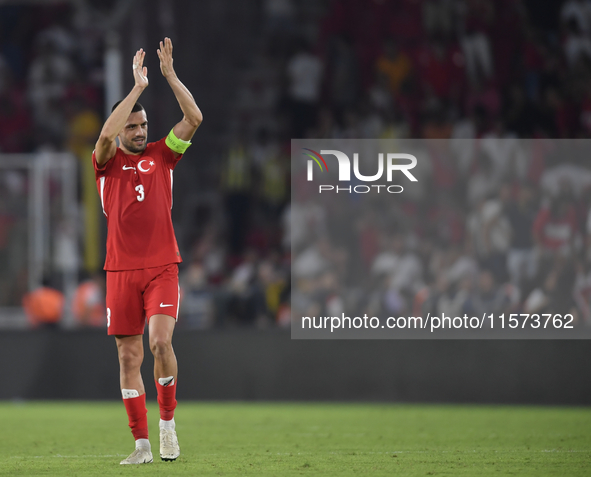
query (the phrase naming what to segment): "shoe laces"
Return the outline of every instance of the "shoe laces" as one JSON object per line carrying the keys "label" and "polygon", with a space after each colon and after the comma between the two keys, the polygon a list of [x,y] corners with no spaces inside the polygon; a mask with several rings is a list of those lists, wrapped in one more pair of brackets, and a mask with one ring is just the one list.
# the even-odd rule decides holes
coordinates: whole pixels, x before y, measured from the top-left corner
{"label": "shoe laces", "polygon": [[172,447],[176,444],[174,444],[175,438],[174,440],[175,435],[174,431],[163,429],[162,432],[162,437],[163,445],[167,447]]}

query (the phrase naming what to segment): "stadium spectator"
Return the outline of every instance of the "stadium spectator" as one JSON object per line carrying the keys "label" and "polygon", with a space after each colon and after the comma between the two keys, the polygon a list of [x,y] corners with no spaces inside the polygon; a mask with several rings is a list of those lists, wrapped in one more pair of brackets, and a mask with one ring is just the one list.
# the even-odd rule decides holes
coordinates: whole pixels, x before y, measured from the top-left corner
{"label": "stadium spectator", "polygon": [[505,312],[514,301],[518,301],[519,296],[512,293],[516,289],[505,286],[498,287],[495,275],[492,271],[484,269],[480,273],[478,280],[478,286],[476,292],[472,297],[469,308],[472,313],[478,316],[490,313],[499,314]]}
{"label": "stadium spectator", "polygon": [[[234,324],[249,325],[255,324],[262,326],[272,320],[267,311],[265,296],[259,280],[259,257],[254,249],[248,249],[245,253],[242,262],[235,268],[229,281],[227,289],[229,293],[227,306],[229,315],[234,318]],[[226,324],[229,320],[225,318]]]}
{"label": "stadium spectator", "polygon": [[341,112],[354,106],[359,96],[360,80],[357,61],[351,38],[346,35],[337,35],[328,43],[327,60],[327,79],[328,93],[331,103],[336,111]]}
{"label": "stadium spectator", "polygon": [[452,0],[428,0],[420,3],[422,3],[423,25],[425,32],[428,36],[440,36],[447,38],[451,36],[456,25],[456,16],[458,5]]}
{"label": "stadium spectator", "polygon": [[32,122],[28,110],[25,106],[22,92],[16,89],[11,93],[0,93],[0,129],[2,133],[0,136],[0,152],[11,153],[18,153],[26,151],[30,146],[31,143],[29,133],[32,126]]}
{"label": "stadium spectator", "polygon": [[491,78],[493,74],[493,62],[492,49],[489,35],[489,31],[494,21],[495,12],[494,9],[494,3],[484,0],[465,0],[466,10],[463,20],[462,33],[460,41],[465,58],[467,74],[471,82],[475,83],[483,79]]}
{"label": "stadium spectator", "polygon": [[284,36],[293,33],[295,26],[295,17],[296,11],[292,0],[265,0],[263,6],[266,19],[266,26],[267,34],[273,37],[278,36]]}
{"label": "stadium spectator", "polygon": [[225,206],[229,224],[230,252],[239,256],[243,249],[249,221],[249,212],[252,202],[252,182],[253,168],[251,159],[244,140],[240,139],[229,149],[222,174],[222,191],[225,196]]}
{"label": "stadium spectator", "polygon": [[564,53],[569,67],[573,68],[581,61],[587,61],[591,60],[591,39],[585,35],[580,26],[574,19],[570,19],[567,23],[566,28],[566,35],[564,41]]}
{"label": "stadium spectator", "polygon": [[316,237],[323,235],[326,231],[326,226],[327,212],[324,207],[316,203],[308,197],[303,197],[302,199],[291,203],[285,210],[283,215],[284,233],[284,238],[283,243],[286,248],[290,247],[298,253]]}
{"label": "stadium spectator", "polygon": [[46,120],[46,116],[51,108],[51,104],[63,99],[65,95],[67,84],[74,76],[74,66],[71,60],[64,54],[59,51],[52,42],[47,41],[40,44],[38,54],[31,63],[28,76],[28,94],[34,108],[35,114],[35,121],[41,127],[48,124]]}
{"label": "stadium spectator", "polygon": [[536,215],[536,209],[534,192],[531,186],[525,184],[520,188],[517,200],[511,202],[505,206],[506,215],[511,227],[511,243],[507,255],[507,269],[513,284],[519,286],[524,279],[532,279],[536,272],[537,260],[537,255],[534,248],[533,231],[533,226]]}
{"label": "stadium spectator", "polygon": [[568,255],[572,254],[574,249],[576,236],[579,231],[575,209],[572,203],[565,197],[559,197],[551,200],[550,204],[541,208],[536,217],[533,226],[533,232],[537,245],[541,248],[543,252],[557,252],[563,255]]}
{"label": "stadium spectator", "polygon": [[338,244],[333,244],[328,237],[323,236],[318,238],[293,259],[292,267],[293,277],[296,279],[308,280],[317,278],[324,273],[330,270],[335,272],[344,274],[348,264],[349,255],[345,246]]}
{"label": "stadium spectator", "polygon": [[580,31],[585,34],[591,34],[591,3],[587,0],[566,0],[562,5],[560,12],[560,18],[562,22],[567,24],[571,22],[575,23]]}
{"label": "stadium spectator", "polygon": [[[580,196],[583,191],[591,187],[591,170],[583,165],[584,161],[578,160],[565,161],[558,157],[556,164],[552,167],[548,167],[541,176],[540,181],[540,185],[543,191],[551,197],[557,197],[563,194],[572,194],[576,197]],[[580,153],[575,150],[569,151],[577,158]],[[573,142],[572,147],[581,146],[581,143]]]}
{"label": "stadium spectator", "polygon": [[24,295],[22,303],[31,327],[53,328],[57,328],[62,317],[65,299],[62,292],[49,286],[45,279],[42,286]]}
{"label": "stadium spectator", "polygon": [[207,280],[207,272],[203,264],[197,261],[193,261],[180,276],[181,295],[183,307],[181,308],[182,326],[187,329],[205,329],[213,326],[214,322],[214,297],[211,288]]}
{"label": "stadium spectator", "polygon": [[324,72],[323,62],[312,52],[312,48],[303,39],[298,42],[296,52],[287,62],[286,71],[288,86],[287,90],[291,120],[292,137],[301,138],[306,137],[307,131],[315,125],[320,99],[322,79]]}
{"label": "stadium spectator", "polygon": [[100,118],[95,109],[89,106],[84,97],[75,97],[69,104],[67,128],[67,147],[80,158],[87,157],[90,148],[90,154],[94,147],[93,143],[99,132],[101,127],[101,123]]}
{"label": "stadium spectator", "polygon": [[549,265],[548,269],[538,277],[538,285],[532,291],[526,299],[524,305],[524,313],[563,313],[565,309],[570,313],[575,303],[575,295],[572,293],[575,283],[576,276],[573,262],[558,259]]}
{"label": "stadium spectator", "polygon": [[534,101],[538,101],[540,97],[542,84],[541,84],[545,61],[547,60],[548,52],[541,39],[538,31],[527,24],[525,34],[525,38],[523,47],[524,59],[523,63],[525,76],[525,89],[529,100]]}
{"label": "stadium spectator", "polygon": [[574,290],[574,299],[576,303],[578,313],[573,316],[580,316],[581,321],[587,325],[591,324],[591,273],[589,273],[589,261],[588,260],[584,263],[578,263],[577,273]]}
{"label": "stadium spectator", "polygon": [[221,233],[215,225],[211,224],[204,229],[203,234],[200,238],[193,246],[191,256],[192,263],[197,263],[203,266],[206,277],[208,283],[215,285],[223,281],[227,269],[225,269],[227,256],[226,247]]}
{"label": "stadium spectator", "polygon": [[379,238],[380,246],[381,251],[376,255],[371,266],[371,275],[378,277],[382,277],[394,272],[398,264],[403,245],[401,235],[391,235],[382,234]]}
{"label": "stadium spectator", "polygon": [[421,313],[426,315],[431,310],[439,315],[452,316],[456,316],[459,311],[457,307],[457,303],[454,302],[454,294],[452,284],[444,272],[439,272],[436,277],[433,283],[429,288],[428,297],[423,303]]}
{"label": "stadium spectator", "polygon": [[97,272],[88,279],[81,282],[75,291],[72,303],[72,311],[78,325],[88,327],[106,327],[106,323],[105,280],[103,273]]}
{"label": "stadium spectator", "polygon": [[410,60],[406,54],[398,48],[395,42],[391,39],[387,39],[384,43],[382,52],[376,62],[376,69],[378,76],[382,76],[387,79],[387,84],[390,92],[393,97],[397,97],[400,93],[403,84],[410,76],[412,69],[412,65]]}
{"label": "stadium spectator", "polygon": [[[482,114],[475,111],[479,106],[486,117],[494,119],[498,118],[502,108],[501,97],[497,87],[492,81],[483,81],[478,79],[470,83],[468,91],[465,96],[465,101],[464,106],[466,115],[469,116],[473,114]],[[490,128],[490,123],[486,125]]]}
{"label": "stadium spectator", "polygon": [[284,272],[271,256],[260,261],[257,271],[257,315],[259,318],[259,323],[265,324],[269,324],[277,321],[286,289],[287,281]]}

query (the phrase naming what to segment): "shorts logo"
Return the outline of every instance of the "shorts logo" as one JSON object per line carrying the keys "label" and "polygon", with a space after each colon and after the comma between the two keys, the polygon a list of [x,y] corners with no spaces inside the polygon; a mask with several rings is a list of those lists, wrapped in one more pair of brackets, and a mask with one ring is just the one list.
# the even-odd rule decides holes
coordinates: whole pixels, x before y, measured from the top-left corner
{"label": "shorts logo", "polygon": [[150,157],[145,157],[145,158],[138,162],[137,167],[140,172],[144,174],[152,174],[156,168],[155,165],[155,161]]}
{"label": "shorts logo", "polygon": [[110,327],[111,317],[111,312],[110,308],[107,308],[107,327]]}
{"label": "shorts logo", "polygon": [[162,303],[161,302],[160,307],[171,307],[175,305],[171,304],[164,304]]}

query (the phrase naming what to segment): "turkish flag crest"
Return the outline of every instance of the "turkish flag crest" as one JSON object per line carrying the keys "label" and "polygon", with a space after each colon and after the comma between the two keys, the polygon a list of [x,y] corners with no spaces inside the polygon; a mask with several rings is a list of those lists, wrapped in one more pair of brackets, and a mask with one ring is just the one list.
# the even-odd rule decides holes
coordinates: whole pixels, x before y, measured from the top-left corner
{"label": "turkish flag crest", "polygon": [[153,173],[156,168],[156,163],[154,159],[148,156],[144,156],[143,159],[138,162],[137,167],[138,171],[139,171],[144,174],[148,175]]}

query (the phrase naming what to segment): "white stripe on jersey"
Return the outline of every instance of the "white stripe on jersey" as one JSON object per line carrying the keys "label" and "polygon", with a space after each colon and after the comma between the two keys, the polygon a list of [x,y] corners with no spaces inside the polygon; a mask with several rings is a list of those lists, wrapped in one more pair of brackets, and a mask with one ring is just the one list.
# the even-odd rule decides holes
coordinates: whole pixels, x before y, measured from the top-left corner
{"label": "white stripe on jersey", "polygon": [[174,170],[170,169],[171,188],[171,208],[172,210],[173,202],[173,171]]}
{"label": "white stripe on jersey", "polygon": [[178,286],[178,293],[177,306],[176,321],[178,321],[179,312],[180,304],[180,283]]}
{"label": "white stripe on jersey", "polygon": [[105,176],[101,176],[103,177],[100,177],[100,192],[102,209],[105,216],[107,216],[104,205],[104,190],[105,180]]}

